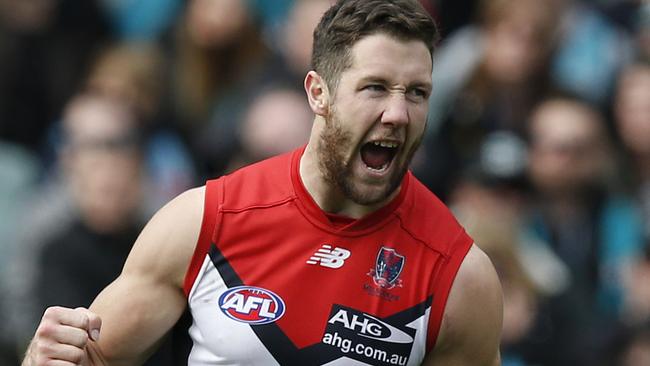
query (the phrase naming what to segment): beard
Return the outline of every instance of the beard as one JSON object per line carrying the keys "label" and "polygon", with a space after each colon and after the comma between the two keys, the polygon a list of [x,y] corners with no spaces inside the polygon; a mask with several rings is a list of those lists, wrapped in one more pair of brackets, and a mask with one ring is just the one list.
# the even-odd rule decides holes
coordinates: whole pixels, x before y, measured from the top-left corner
{"label": "beard", "polygon": [[382,202],[391,196],[400,185],[407,171],[410,162],[421,141],[421,136],[407,153],[405,160],[399,161],[399,154],[391,164],[402,164],[395,167],[385,183],[373,184],[359,181],[360,177],[355,177],[352,163],[359,152],[355,149],[349,157],[345,157],[345,153],[352,145],[352,137],[350,132],[344,130],[341,121],[333,110],[330,117],[326,119],[326,124],[318,144],[319,168],[326,183],[340,191],[344,196],[357,204],[364,205],[374,205]]}

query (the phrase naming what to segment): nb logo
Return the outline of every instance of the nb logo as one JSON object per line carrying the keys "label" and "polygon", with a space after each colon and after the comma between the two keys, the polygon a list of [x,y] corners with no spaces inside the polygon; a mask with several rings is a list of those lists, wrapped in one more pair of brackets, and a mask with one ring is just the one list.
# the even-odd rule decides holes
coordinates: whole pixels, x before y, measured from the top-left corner
{"label": "nb logo", "polygon": [[346,259],[350,257],[351,253],[350,251],[342,248],[337,247],[333,249],[330,245],[325,244],[314,253],[306,263],[309,264],[319,264],[324,267],[333,268],[337,269],[343,266]]}

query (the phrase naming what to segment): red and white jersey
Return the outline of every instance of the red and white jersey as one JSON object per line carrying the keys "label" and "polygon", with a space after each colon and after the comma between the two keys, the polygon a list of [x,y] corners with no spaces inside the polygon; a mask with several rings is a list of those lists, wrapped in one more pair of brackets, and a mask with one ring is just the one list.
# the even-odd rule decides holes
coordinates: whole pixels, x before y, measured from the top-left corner
{"label": "red and white jersey", "polygon": [[472,243],[471,239],[439,200],[409,173],[404,177],[399,195],[385,207],[359,220],[352,220],[327,214],[318,207],[302,184],[298,169],[303,148],[253,165],[207,183],[204,216],[201,233],[185,282],[185,289],[193,321],[190,331],[193,345],[188,362],[190,366],[219,365],[419,365],[435,343],[449,291],[458,269]]}

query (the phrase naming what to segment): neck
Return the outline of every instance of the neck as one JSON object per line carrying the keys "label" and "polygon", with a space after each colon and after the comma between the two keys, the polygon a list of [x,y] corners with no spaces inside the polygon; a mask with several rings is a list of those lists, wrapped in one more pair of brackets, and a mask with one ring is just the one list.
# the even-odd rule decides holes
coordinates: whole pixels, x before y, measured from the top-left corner
{"label": "neck", "polygon": [[312,133],[310,140],[301,158],[299,168],[299,173],[302,181],[307,191],[314,201],[323,211],[356,219],[361,218],[379,209],[391,201],[399,192],[399,188],[394,191],[389,197],[381,202],[370,205],[361,205],[347,198],[341,190],[324,176],[321,170],[317,148],[318,141],[318,134]]}

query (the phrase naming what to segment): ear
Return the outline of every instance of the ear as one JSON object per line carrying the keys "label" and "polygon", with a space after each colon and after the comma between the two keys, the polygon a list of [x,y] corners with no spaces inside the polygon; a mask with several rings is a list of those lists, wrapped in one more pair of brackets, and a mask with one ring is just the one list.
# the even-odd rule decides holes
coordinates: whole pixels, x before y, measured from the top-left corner
{"label": "ear", "polygon": [[309,104],[312,110],[316,115],[325,116],[329,113],[330,95],[326,84],[324,80],[317,72],[312,70],[305,76],[304,86],[308,99]]}

